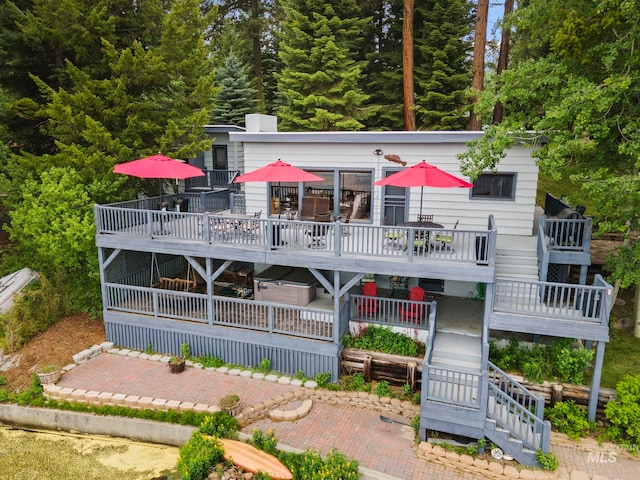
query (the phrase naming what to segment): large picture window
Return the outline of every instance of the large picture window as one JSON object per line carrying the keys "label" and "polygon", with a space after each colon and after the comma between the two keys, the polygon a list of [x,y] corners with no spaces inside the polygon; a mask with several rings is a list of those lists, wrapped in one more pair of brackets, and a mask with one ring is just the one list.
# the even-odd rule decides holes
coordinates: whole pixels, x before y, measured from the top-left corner
{"label": "large picture window", "polygon": [[474,186],[471,191],[471,199],[490,199],[515,200],[516,173],[482,173],[474,183]]}
{"label": "large picture window", "polygon": [[373,178],[373,171],[331,169],[322,170],[308,170],[309,172],[322,177],[323,181],[305,183],[300,185],[296,183],[269,183],[271,202],[270,215],[287,214],[302,209],[302,197],[320,197],[328,199],[320,204],[324,205],[328,203],[329,212],[335,217],[340,216],[345,217],[351,212],[350,220],[367,222],[371,220],[371,193]]}

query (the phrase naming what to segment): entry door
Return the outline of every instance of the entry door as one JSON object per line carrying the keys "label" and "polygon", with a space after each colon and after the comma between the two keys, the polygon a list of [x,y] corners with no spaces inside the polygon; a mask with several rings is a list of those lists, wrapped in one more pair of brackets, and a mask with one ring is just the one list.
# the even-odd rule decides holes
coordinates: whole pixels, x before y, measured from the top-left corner
{"label": "entry door", "polygon": [[[396,225],[401,222],[406,221],[407,204],[408,200],[407,189],[403,187],[387,186],[383,186],[382,197],[382,203],[383,209],[382,216],[385,225]],[[385,178],[399,171],[396,169],[389,169],[382,172]]]}

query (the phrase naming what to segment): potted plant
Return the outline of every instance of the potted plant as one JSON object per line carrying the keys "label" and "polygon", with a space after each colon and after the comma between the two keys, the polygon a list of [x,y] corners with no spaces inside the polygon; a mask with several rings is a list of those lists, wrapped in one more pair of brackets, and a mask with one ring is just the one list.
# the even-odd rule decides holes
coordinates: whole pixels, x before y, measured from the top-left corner
{"label": "potted plant", "polygon": [[236,415],[240,402],[240,397],[236,394],[230,394],[225,396],[220,399],[219,405],[222,411],[232,416]]}
{"label": "potted plant", "polygon": [[181,356],[171,356],[168,363],[170,368],[171,373],[180,373],[184,371],[187,358],[191,357],[190,356],[190,347],[188,343],[181,343]]}
{"label": "potted plant", "polygon": [[61,375],[61,369],[56,365],[47,365],[40,368],[36,373],[39,379],[41,385],[52,384],[56,383],[59,379]]}

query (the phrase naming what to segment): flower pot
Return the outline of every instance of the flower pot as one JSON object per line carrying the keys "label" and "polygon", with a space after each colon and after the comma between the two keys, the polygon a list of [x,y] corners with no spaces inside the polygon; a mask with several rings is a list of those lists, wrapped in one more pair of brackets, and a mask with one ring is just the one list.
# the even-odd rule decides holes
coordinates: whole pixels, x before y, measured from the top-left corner
{"label": "flower pot", "polygon": [[41,385],[54,384],[58,381],[61,375],[61,371],[59,370],[48,372],[37,372],[38,377]]}
{"label": "flower pot", "polygon": [[170,361],[169,364],[170,372],[173,373],[180,373],[184,371],[185,367],[186,360],[184,359],[177,359],[179,360]]}

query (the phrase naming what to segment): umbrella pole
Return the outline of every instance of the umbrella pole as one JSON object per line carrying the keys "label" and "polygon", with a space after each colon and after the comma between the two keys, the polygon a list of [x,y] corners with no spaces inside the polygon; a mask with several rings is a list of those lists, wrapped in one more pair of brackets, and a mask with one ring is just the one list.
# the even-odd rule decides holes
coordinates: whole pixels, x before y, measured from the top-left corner
{"label": "umbrella pole", "polygon": [[[423,195],[423,186],[421,186],[420,204],[420,209],[419,214],[421,217],[422,213]],[[420,218],[419,216],[418,218]]]}

